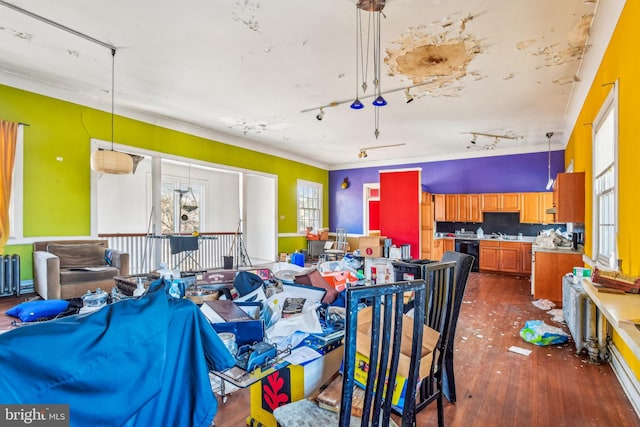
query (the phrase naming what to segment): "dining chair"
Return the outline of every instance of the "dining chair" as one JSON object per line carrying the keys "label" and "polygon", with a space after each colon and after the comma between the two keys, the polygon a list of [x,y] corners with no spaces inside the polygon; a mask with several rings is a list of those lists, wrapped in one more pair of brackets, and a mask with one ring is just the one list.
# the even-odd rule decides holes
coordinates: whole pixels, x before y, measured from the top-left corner
{"label": "dining chair", "polygon": [[[438,427],[444,426],[443,377],[445,355],[448,344],[454,305],[455,283],[455,273],[456,261],[436,262],[425,265],[423,269],[424,274],[423,278],[426,282],[427,297],[425,314],[423,318],[425,325],[439,332],[440,336],[429,375],[420,383],[420,392],[416,404],[416,412],[420,411],[433,402],[437,402]],[[413,310],[413,317],[420,316],[418,312],[419,301],[415,300]]]}
{"label": "dining chair", "polygon": [[454,370],[453,361],[454,363],[454,345],[457,322],[464,294],[470,273],[472,269],[475,258],[474,256],[454,251],[448,251],[443,254],[441,261],[445,262],[454,261],[456,262],[455,272],[456,280],[454,304],[447,347],[445,352],[445,356],[443,374],[443,392],[448,401],[452,403],[456,403],[456,392]]}
{"label": "dining chair", "polygon": [[[273,415],[281,427],[296,427],[321,425],[346,427],[351,425],[370,426],[383,426],[396,425],[391,417],[392,409],[392,401],[399,365],[404,322],[410,322],[410,325],[405,325],[404,330],[409,326],[411,331],[409,374],[406,380],[406,393],[402,410],[402,427],[415,426],[415,408],[422,350],[426,301],[426,285],[424,279],[395,283],[347,288],[346,294],[346,322],[343,365],[342,396],[339,413],[331,412],[306,399],[287,404],[274,410]],[[358,345],[362,348],[364,342],[369,351],[369,362],[361,417],[352,416],[353,390],[355,385],[356,363],[356,356]],[[374,320],[366,334],[358,334],[358,317],[363,311],[358,309],[362,301],[370,301],[370,318]],[[413,318],[403,315],[404,303],[403,295],[407,292],[412,292],[416,301],[415,314]]]}

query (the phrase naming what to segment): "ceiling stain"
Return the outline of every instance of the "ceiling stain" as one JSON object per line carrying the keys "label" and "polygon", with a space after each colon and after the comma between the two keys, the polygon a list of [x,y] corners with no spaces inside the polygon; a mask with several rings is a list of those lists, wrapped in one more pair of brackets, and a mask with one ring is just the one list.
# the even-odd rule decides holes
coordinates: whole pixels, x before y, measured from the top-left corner
{"label": "ceiling stain", "polygon": [[[468,73],[467,68],[472,59],[482,51],[480,44],[474,37],[465,34],[466,23],[474,18],[471,14],[460,17],[447,17],[432,24],[438,29],[435,33],[429,33],[424,26],[411,28],[392,43],[399,47],[387,49],[385,62],[390,68],[389,75],[402,75],[409,79],[413,85],[419,85],[415,92],[425,92],[432,96],[457,96],[463,87],[452,87],[454,83],[459,82],[469,75],[478,80],[483,78],[478,72]],[[446,92],[441,91],[446,88]]]}
{"label": "ceiling stain", "polygon": [[514,78],[515,76],[515,74],[514,73],[510,73],[504,77],[503,76],[503,80],[509,80]]}
{"label": "ceiling stain", "polygon": [[14,33],[13,35],[18,38],[28,41],[32,41],[35,37],[35,35],[33,34],[28,33],[14,30],[10,30]]}
{"label": "ceiling stain", "polygon": [[567,77],[556,79],[552,81],[555,84],[563,85],[568,84],[575,83],[573,82],[578,82],[581,80],[576,76],[571,76]]}
{"label": "ceiling stain", "polygon": [[[584,54],[589,48],[587,43],[594,15],[593,12],[582,16],[573,28],[568,32],[566,44],[555,44],[544,46],[535,46],[539,40],[527,40],[521,41],[516,44],[516,49],[527,52],[531,55],[543,58],[543,63],[535,68],[539,69],[544,67],[557,66],[582,60]],[[540,40],[545,38],[541,36]]]}
{"label": "ceiling stain", "polygon": [[71,56],[78,58],[80,57],[80,52],[75,50],[67,49],[68,54]]}
{"label": "ceiling stain", "polygon": [[232,13],[233,20],[241,23],[251,30],[257,32],[261,34],[258,22],[255,17],[255,11],[260,8],[260,3],[253,3],[248,0],[234,2],[234,9],[235,9]]}

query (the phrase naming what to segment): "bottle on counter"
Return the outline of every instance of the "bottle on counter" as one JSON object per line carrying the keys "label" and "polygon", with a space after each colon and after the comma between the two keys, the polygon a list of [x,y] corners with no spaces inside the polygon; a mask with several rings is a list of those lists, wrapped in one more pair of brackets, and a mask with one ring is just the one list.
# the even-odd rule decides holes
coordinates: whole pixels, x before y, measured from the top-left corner
{"label": "bottle on counter", "polygon": [[483,227],[479,227],[476,232],[478,238],[483,238],[484,236],[484,232],[482,228]]}

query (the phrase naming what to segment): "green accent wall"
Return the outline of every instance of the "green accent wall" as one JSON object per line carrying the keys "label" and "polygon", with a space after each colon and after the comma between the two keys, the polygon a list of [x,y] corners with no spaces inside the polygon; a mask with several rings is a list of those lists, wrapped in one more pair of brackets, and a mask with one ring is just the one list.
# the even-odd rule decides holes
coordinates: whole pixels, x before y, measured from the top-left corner
{"label": "green accent wall", "polygon": [[[0,119],[30,124],[24,130],[24,237],[51,236],[85,236],[90,234],[90,138],[111,141],[111,113],[6,86],[0,84]],[[297,178],[320,183],[328,189],[328,171],[302,163],[238,147],[116,115],[114,139],[117,143],[239,168],[278,175],[278,215],[286,218],[278,222],[278,233],[285,234],[297,233]],[[278,238],[278,252],[289,252],[306,247],[306,240],[304,236]],[[5,253],[22,253],[24,248],[7,246]],[[23,261],[23,278],[31,278],[30,270]],[[323,223],[328,224],[328,208],[324,213]],[[323,204],[328,207],[328,197],[325,193]],[[31,258],[30,251],[22,258]]]}

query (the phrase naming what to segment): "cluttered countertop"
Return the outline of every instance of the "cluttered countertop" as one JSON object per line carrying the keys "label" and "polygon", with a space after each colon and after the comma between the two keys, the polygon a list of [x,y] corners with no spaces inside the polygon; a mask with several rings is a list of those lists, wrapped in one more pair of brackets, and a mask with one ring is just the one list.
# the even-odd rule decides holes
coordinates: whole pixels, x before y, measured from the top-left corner
{"label": "cluttered countertop", "polygon": [[460,240],[494,241],[519,242],[532,243],[532,247],[534,251],[543,252],[554,252],[582,254],[583,250],[582,244],[575,247],[570,235],[572,234],[551,229],[542,231],[537,236],[517,235],[509,235],[501,233],[493,233],[489,234],[469,232],[444,233],[436,232],[434,238],[437,239]]}

